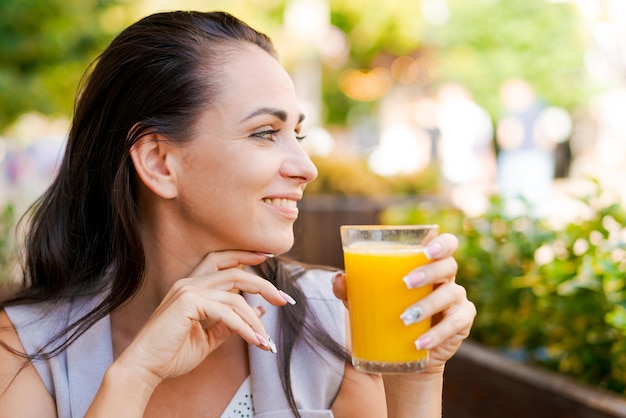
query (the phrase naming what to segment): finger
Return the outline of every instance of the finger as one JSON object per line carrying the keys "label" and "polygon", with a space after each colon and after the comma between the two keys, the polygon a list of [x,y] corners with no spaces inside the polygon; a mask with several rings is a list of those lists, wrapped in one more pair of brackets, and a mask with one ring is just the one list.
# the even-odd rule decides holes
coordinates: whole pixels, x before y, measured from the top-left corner
{"label": "finger", "polygon": [[451,282],[440,286],[431,293],[409,307],[402,313],[400,317],[406,325],[416,323],[433,316],[440,312],[444,312],[452,306],[459,303],[466,298],[466,292],[464,288]]}
{"label": "finger", "polygon": [[[177,300],[167,309],[176,312],[183,312],[186,319],[200,322],[203,327],[209,331],[218,324],[222,324],[234,333],[238,334],[249,343],[255,345],[267,345],[267,339],[264,327],[260,320],[256,309],[247,304],[241,295],[220,291],[202,289],[192,286],[186,286],[179,291]],[[266,337],[264,342],[258,336]]]}
{"label": "finger", "polygon": [[291,296],[278,289],[270,282],[252,273],[236,268],[229,268],[231,269],[219,270],[209,275],[205,275],[201,277],[193,277],[178,280],[172,287],[172,291],[174,294],[181,288],[188,285],[196,286],[200,288],[220,290],[227,292],[235,290],[253,294],[259,294],[272,304],[278,306],[282,306],[288,303],[295,304],[296,302]]}
{"label": "finger", "polygon": [[190,276],[194,276],[206,274],[229,268],[235,268],[243,264],[253,266],[258,265],[272,255],[267,254],[247,251],[233,250],[229,250],[227,251],[218,251],[207,254],[191,273]]}
{"label": "finger", "polygon": [[346,277],[344,272],[337,272],[333,278],[332,281],[333,290],[334,294],[338,299],[345,300],[347,299]]}
{"label": "finger", "polygon": [[426,246],[425,251],[428,258],[433,260],[448,257],[452,255],[457,249],[459,244],[457,237],[453,235],[448,233],[444,233],[436,237]]}
{"label": "finger", "polygon": [[429,349],[437,346],[445,342],[458,343],[469,336],[470,330],[476,313],[476,309],[473,303],[466,299],[461,302],[451,307],[443,313],[443,319],[420,337],[415,343],[418,349]]}
{"label": "finger", "polygon": [[[200,296],[208,300],[222,304],[228,307],[239,316],[257,332],[263,331],[263,326],[260,320],[259,311],[256,307],[249,305],[241,295],[232,293],[212,290],[205,290],[203,289],[194,291],[203,293]],[[214,324],[211,321],[206,319],[201,321],[206,329]]]}
{"label": "finger", "polygon": [[[209,317],[203,320],[196,319],[202,326],[207,331],[207,335],[212,336],[218,336],[224,334],[223,332],[214,333],[210,332],[214,329],[219,329],[218,325],[222,324],[233,333],[237,334],[248,343],[259,346],[263,346],[263,341],[258,336],[267,335],[263,329],[257,331],[236,312],[227,305],[222,304],[215,301],[207,301],[199,312],[198,318]],[[217,344],[223,341],[216,341]]]}
{"label": "finger", "polygon": [[453,257],[447,257],[442,259],[436,260],[422,266],[412,271],[403,278],[403,280],[408,288],[418,288],[430,284],[454,281],[454,279],[458,270],[458,265],[456,261]]}
{"label": "finger", "polygon": [[347,294],[346,281],[346,277],[344,272],[337,272],[333,278],[332,284],[333,286],[333,292],[335,296],[339,299],[343,301],[345,307],[348,308]]}
{"label": "finger", "polygon": [[258,317],[261,318],[267,312],[265,308],[261,305],[260,305],[253,307],[254,310]]}

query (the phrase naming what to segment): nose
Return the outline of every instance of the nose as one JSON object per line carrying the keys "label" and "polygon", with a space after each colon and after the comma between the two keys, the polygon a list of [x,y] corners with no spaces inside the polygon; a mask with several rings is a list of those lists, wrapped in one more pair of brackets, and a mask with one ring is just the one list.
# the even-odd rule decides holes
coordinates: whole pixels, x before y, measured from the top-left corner
{"label": "nose", "polygon": [[281,167],[281,174],[285,177],[299,179],[301,184],[306,184],[314,180],[318,174],[317,168],[300,144],[294,139],[293,141],[289,141],[289,145],[287,151],[287,155]]}

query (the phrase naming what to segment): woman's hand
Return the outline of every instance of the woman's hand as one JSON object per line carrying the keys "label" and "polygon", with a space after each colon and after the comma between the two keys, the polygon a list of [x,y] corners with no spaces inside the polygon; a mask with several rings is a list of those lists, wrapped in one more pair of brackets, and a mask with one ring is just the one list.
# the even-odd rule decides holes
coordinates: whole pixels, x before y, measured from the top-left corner
{"label": "woman's hand", "polygon": [[[414,288],[431,284],[435,285],[433,292],[413,305],[408,307],[405,312],[409,314],[419,312],[420,320],[431,316],[433,327],[417,340],[416,345],[423,349],[430,349],[430,354],[426,372],[437,373],[442,373],[446,362],[455,354],[464,339],[468,337],[476,312],[474,304],[467,299],[465,289],[454,281],[458,266],[452,255],[458,247],[458,239],[452,234],[442,234],[429,243],[427,250],[432,261],[418,268],[409,274],[404,280],[408,288]],[[337,297],[346,301],[345,274],[339,273],[334,282],[333,289]]]}
{"label": "woman's hand", "polygon": [[270,351],[274,347],[259,318],[263,312],[249,305],[238,292],[242,291],[261,295],[270,303],[277,306],[285,305],[291,298],[277,289],[268,281],[241,269],[241,265],[257,265],[266,259],[265,255],[251,252],[237,251],[225,251],[208,254],[189,276],[176,282],[132,342],[120,356],[117,361],[137,371],[145,378],[157,384],[162,380],[182,375],[192,370],[209,354],[228,338],[236,334],[249,343]]}

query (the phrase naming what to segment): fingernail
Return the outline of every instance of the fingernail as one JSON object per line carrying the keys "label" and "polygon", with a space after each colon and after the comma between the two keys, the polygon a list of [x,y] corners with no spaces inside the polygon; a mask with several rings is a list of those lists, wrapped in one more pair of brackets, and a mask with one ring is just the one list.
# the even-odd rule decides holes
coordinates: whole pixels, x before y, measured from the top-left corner
{"label": "fingernail", "polygon": [[423,350],[428,349],[430,344],[431,344],[432,340],[429,336],[423,336],[421,337],[415,341],[415,346],[417,350]]}
{"label": "fingernail", "polygon": [[426,279],[425,273],[421,270],[417,270],[411,272],[402,278],[408,289],[420,287],[424,283]]}
{"label": "fingernail", "polygon": [[343,276],[344,276],[345,273],[341,272],[337,272],[333,277],[331,281],[332,283],[333,284],[334,284],[336,280]]}
{"label": "fingernail", "polygon": [[266,313],[266,309],[261,305],[259,305],[255,308],[257,308],[259,312],[259,317],[261,317]]}
{"label": "fingernail", "polygon": [[416,323],[420,317],[422,313],[422,310],[418,307],[411,307],[406,310],[402,313],[400,317],[404,323],[406,325],[410,325]]}
{"label": "fingernail", "polygon": [[279,290],[279,292],[282,298],[290,304],[293,305],[297,304],[296,303],[295,299],[294,299],[289,295],[281,290]]}
{"label": "fingernail", "polygon": [[269,258],[273,258],[274,256],[275,255],[270,253],[256,252],[258,254]]}
{"label": "fingernail", "polygon": [[260,334],[259,333],[255,333],[255,335],[257,338],[260,344],[265,347],[270,347],[267,340]]}
{"label": "fingernail", "polygon": [[275,354],[277,353],[277,350],[276,345],[273,341],[269,335],[267,338],[268,345],[270,349],[271,352]]}
{"label": "fingernail", "polygon": [[442,245],[438,242],[434,242],[429,244],[425,249],[424,247],[424,252],[427,258],[430,259],[436,258],[440,256],[442,251]]}

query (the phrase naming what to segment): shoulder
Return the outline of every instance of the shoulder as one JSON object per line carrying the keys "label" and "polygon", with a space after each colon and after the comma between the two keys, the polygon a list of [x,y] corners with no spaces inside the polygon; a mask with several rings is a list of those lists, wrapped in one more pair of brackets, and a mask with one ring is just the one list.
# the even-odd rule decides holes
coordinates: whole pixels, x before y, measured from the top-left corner
{"label": "shoulder", "polygon": [[[48,396],[54,399],[55,409],[60,416],[69,416],[75,411],[86,411],[96,393],[106,369],[112,363],[112,350],[110,334],[110,321],[107,315],[81,330],[81,321],[98,307],[101,301],[101,294],[64,299],[53,302],[43,302],[31,304],[7,306],[3,314],[11,325],[9,329],[19,343],[19,351],[31,357],[32,361],[26,363]],[[46,417],[46,414],[17,414],[14,416],[37,416]],[[23,364],[26,357],[19,357]]]}
{"label": "shoulder", "polygon": [[50,341],[66,331],[68,326],[91,312],[100,302],[103,295],[97,294],[96,295],[67,298],[54,301],[46,301],[29,304],[13,305],[5,307],[6,314],[17,332],[27,353],[35,353],[45,347],[46,351],[53,350],[65,342],[65,338],[60,338],[54,345],[49,345]]}
{"label": "shoulder", "polygon": [[20,340],[26,353],[33,354],[41,349],[58,333],[65,327],[68,322],[70,307],[69,303],[61,303],[55,304],[47,302],[29,304],[5,306],[5,312]]}
{"label": "shoulder", "polygon": [[54,400],[35,369],[29,361],[19,354],[25,351],[17,332],[13,324],[4,310],[0,310],[0,368],[0,409],[10,416],[35,416],[44,418],[56,416]]}

